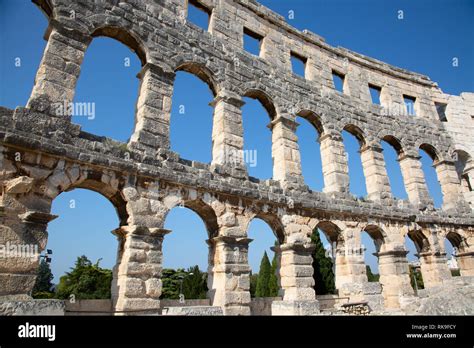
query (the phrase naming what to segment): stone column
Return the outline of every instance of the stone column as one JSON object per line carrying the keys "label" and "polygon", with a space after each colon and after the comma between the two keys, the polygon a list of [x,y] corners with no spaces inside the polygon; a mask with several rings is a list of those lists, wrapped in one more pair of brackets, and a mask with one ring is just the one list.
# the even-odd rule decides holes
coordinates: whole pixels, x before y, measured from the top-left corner
{"label": "stone column", "polygon": [[463,190],[465,199],[470,205],[471,209],[474,210],[474,161],[470,161],[472,162],[468,162],[468,163],[464,169],[463,173],[465,178],[462,182],[464,186]]}
{"label": "stone column", "polygon": [[280,115],[272,121],[269,126],[272,131],[272,147],[273,169],[273,179],[278,180],[284,183],[289,183],[304,184],[304,180],[302,176],[300,154],[295,131],[296,131],[297,123],[287,115]]}
{"label": "stone column", "polygon": [[291,243],[286,243],[274,248],[280,253],[280,280],[283,296],[283,301],[274,301],[272,304],[272,315],[310,315],[319,313],[319,304],[316,298],[314,288],[313,268],[312,265],[313,260],[311,254],[315,247],[309,244]]}
{"label": "stone column", "polygon": [[46,246],[47,240],[47,223],[58,217],[44,212],[30,210],[19,214],[14,210],[2,205],[0,211],[0,299],[15,300],[30,300],[32,291],[37,277],[37,273],[40,260],[40,254]]}
{"label": "stone column", "polygon": [[347,221],[344,230],[340,232],[340,237],[337,243],[336,251],[335,270],[335,283],[339,296],[349,296],[351,301],[363,301],[365,288],[368,282],[364,257],[364,250],[361,244],[360,237],[360,227],[358,222]]}
{"label": "stone column", "polygon": [[362,164],[365,177],[368,196],[369,200],[379,200],[387,198],[391,198],[391,189],[385,165],[385,161],[382,147],[374,145],[364,145],[360,151]]}
{"label": "stone column", "polygon": [[432,165],[436,170],[437,175],[441,188],[443,195],[443,209],[445,210],[454,209],[458,210],[463,206],[468,209],[467,204],[464,199],[461,189],[460,181],[455,166],[454,162],[443,160],[445,161],[437,161]]}
{"label": "stone column", "polygon": [[444,280],[451,279],[451,274],[449,269],[447,263],[446,253],[427,251],[429,252],[420,252],[419,255],[420,264],[420,268],[422,275],[425,288],[435,287],[442,284]]}
{"label": "stone column", "polygon": [[400,296],[413,296],[414,292],[410,284],[409,267],[406,257],[408,253],[403,246],[375,253],[378,258],[380,278],[379,281],[382,286],[384,299],[384,306],[387,308],[400,308]]}
{"label": "stone column", "polygon": [[413,204],[420,207],[432,206],[433,202],[429,194],[426,184],[425,179],[420,160],[420,156],[402,153],[399,157],[398,161],[399,161],[402,174],[409,201]]}
{"label": "stone column", "polygon": [[169,149],[170,144],[169,140],[170,128],[171,104],[175,74],[172,72],[164,71],[161,67],[147,62],[137,76],[140,80],[139,96],[137,102],[136,108],[135,127],[134,132],[130,139],[130,145],[154,152],[157,148]]}
{"label": "stone column", "polygon": [[27,104],[27,108],[31,108],[43,112],[58,116],[71,118],[68,111],[69,105],[74,99],[75,90],[85,52],[92,38],[77,31],[65,28],[57,21],[51,20],[47,31],[45,37],[48,41],[38,70],[36,75],[35,82],[32,92]]}
{"label": "stone column", "polygon": [[349,193],[349,182],[347,158],[341,135],[337,133],[324,133],[319,136],[323,176],[324,178],[324,187],[323,192],[338,192]]}
{"label": "stone column", "polygon": [[207,240],[210,248],[209,259],[209,272],[208,285],[209,291],[208,296],[211,300],[212,306],[221,306],[225,315],[250,315],[250,268],[248,264],[248,245],[251,240],[246,238],[219,236]]}
{"label": "stone column", "polygon": [[456,258],[460,271],[461,276],[474,276],[474,251],[463,251],[457,253]]}
{"label": "stone column", "polygon": [[160,310],[160,303],[159,298],[162,291],[162,282],[160,278],[162,271],[162,246],[164,235],[171,231],[159,228],[149,228],[142,226],[123,226],[112,232],[119,237],[119,255],[117,264],[114,270],[114,279],[112,285],[112,297],[114,310],[117,315],[152,314],[158,314]]}
{"label": "stone column", "polygon": [[212,151],[212,165],[219,165],[227,166],[239,171],[241,175],[246,175],[246,169],[244,159],[243,144],[243,132],[241,107],[245,104],[239,96],[227,91],[221,91],[210,105],[214,107],[212,139],[213,146]]}

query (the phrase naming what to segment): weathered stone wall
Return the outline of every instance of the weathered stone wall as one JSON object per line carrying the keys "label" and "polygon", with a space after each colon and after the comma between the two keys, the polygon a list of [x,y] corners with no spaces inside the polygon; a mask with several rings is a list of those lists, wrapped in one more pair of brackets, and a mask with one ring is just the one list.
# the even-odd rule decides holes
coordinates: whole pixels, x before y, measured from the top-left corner
{"label": "weathered stone wall", "polygon": [[[205,222],[209,236],[208,296],[213,306],[221,306],[225,314],[251,315],[247,227],[255,216],[269,223],[278,238],[280,300],[272,303],[273,314],[314,314],[320,310],[314,291],[310,235],[318,226],[337,244],[336,281],[340,295],[357,302],[371,297],[362,256],[354,251],[361,249],[360,232],[367,231],[376,242],[384,307],[399,309],[401,298],[412,297],[404,241],[407,234],[419,249],[422,272],[427,274],[427,286],[438,286],[448,275],[443,241],[447,237],[456,248],[462,276],[474,275],[474,218],[469,184],[474,182],[472,160],[473,95],[465,92],[459,97],[445,95],[430,79],[341,48],[332,47],[316,34],[294,30],[277,14],[251,0],[203,0],[198,2],[212,13],[208,33],[186,21],[186,0],[110,1],[34,0],[51,19],[45,36],[48,41],[27,106],[11,110],[0,108],[0,187],[0,244],[38,244],[40,252],[45,248],[52,201],[61,193],[78,187],[93,190],[107,197],[116,208],[121,223],[113,232],[120,242],[112,290],[114,311],[123,314],[147,314],[160,312],[162,241],[170,231],[163,229],[167,213],[178,204],[194,210]],[[84,132],[65,115],[57,115],[57,105],[72,101],[84,54],[91,41],[98,36],[108,36],[121,41],[136,52],[143,66],[133,134],[128,145]],[[179,69],[193,73],[209,85],[214,94],[213,154],[211,164],[186,160],[169,150],[169,128],[174,78]],[[248,177],[245,164],[237,155],[243,146],[241,110],[243,96],[259,99],[271,117],[273,170],[273,180],[261,181]],[[308,119],[319,132],[324,179],[324,192],[312,192],[304,184],[296,135],[296,115]],[[29,299],[39,259],[12,258],[0,260],[0,298]],[[347,160],[341,136],[344,129],[358,137],[368,192],[368,199],[357,199],[348,192]],[[387,139],[397,150],[409,200],[403,201],[391,198],[380,142]],[[428,193],[418,154],[420,147],[432,156],[444,197],[443,207],[435,210]],[[263,36],[260,58],[252,55],[242,49],[243,27]],[[306,78],[291,73],[290,53],[306,58]],[[371,104],[368,83],[381,87],[381,105]],[[415,97],[416,116],[409,115],[403,103],[403,94]],[[331,73],[345,74],[343,94],[334,89]],[[447,102],[447,122],[441,122],[434,102]]]}

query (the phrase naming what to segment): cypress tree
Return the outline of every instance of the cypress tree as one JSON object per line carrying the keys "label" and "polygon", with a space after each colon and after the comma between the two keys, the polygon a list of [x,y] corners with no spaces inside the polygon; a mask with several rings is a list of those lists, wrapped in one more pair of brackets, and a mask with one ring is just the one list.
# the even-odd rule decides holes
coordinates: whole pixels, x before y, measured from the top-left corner
{"label": "cypress tree", "polygon": [[274,255],[271,265],[271,271],[269,285],[269,291],[268,296],[270,297],[274,297],[278,296],[278,290],[279,290],[277,274],[277,255],[275,252]]}
{"label": "cypress tree", "polygon": [[317,229],[311,234],[311,242],[315,245],[315,249],[312,254],[313,258],[313,268],[314,272],[313,277],[315,281],[315,289],[316,293],[321,295],[326,294],[335,293],[335,280],[333,270],[332,268],[333,264],[331,258],[326,256],[326,251],[320,239],[319,233]]}
{"label": "cypress tree", "polygon": [[368,280],[368,282],[378,282],[379,280],[379,274],[376,274],[372,273],[371,269],[369,265],[366,265],[366,272]]}
{"label": "cypress tree", "polygon": [[270,281],[271,267],[269,259],[266,252],[265,251],[261,261],[260,268],[258,275],[256,290],[255,295],[257,297],[267,297],[269,293],[269,285]]}

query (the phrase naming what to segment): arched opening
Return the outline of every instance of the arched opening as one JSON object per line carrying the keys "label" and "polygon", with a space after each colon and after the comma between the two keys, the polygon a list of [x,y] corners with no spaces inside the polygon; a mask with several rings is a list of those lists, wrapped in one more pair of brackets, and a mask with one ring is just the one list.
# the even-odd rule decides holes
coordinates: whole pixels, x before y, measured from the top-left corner
{"label": "arched opening", "polygon": [[361,159],[360,150],[365,144],[363,133],[359,128],[353,125],[347,125],[342,132],[343,142],[347,156],[349,176],[349,184],[350,192],[360,198],[365,198],[367,194],[366,182]]}
{"label": "arched opening", "polygon": [[272,227],[273,223],[265,217],[256,217],[251,221],[247,230],[247,235],[252,241],[249,245],[248,255],[249,263],[251,268],[250,283],[250,293],[252,298],[272,297],[280,296],[280,284],[279,275],[280,261],[279,256],[275,249],[282,241],[282,235]]}
{"label": "arched opening", "polygon": [[456,154],[455,159],[456,159],[455,164],[456,169],[461,185],[461,189],[464,194],[468,199],[469,202],[474,201],[472,197],[474,196],[474,184],[471,180],[474,170],[474,161],[470,155],[466,152],[462,150],[456,150],[455,153]]}
{"label": "arched opening", "polygon": [[212,275],[212,267],[208,264],[209,258],[209,252],[206,240],[211,237],[216,231],[215,222],[211,221],[205,213],[203,214],[201,209],[191,203],[173,208],[166,216],[164,228],[172,231],[164,237],[163,246],[163,263],[162,282],[163,286],[161,298],[167,300],[178,300],[173,305],[180,305],[178,301],[198,299],[202,300],[208,298],[208,293],[209,289],[208,284]]}
{"label": "arched opening", "polygon": [[381,142],[387,173],[393,196],[399,199],[405,200],[409,198],[408,197],[400,165],[398,160],[403,153],[403,150],[399,141],[399,140],[392,136],[385,136]]}
{"label": "arched opening", "polygon": [[437,152],[433,146],[426,144],[421,144],[419,151],[420,159],[425,178],[426,183],[430,194],[433,200],[435,208],[441,208],[443,201],[443,196],[441,188],[436,170],[434,166],[439,159]]}
{"label": "arched opening", "polygon": [[379,257],[378,253],[383,252],[384,239],[382,231],[378,226],[373,225],[369,225],[362,231],[361,238],[361,242],[364,249],[364,259],[366,266],[367,273],[367,277],[369,282],[378,282],[380,278],[379,261]]}
{"label": "arched opening", "polygon": [[212,140],[213,118],[213,108],[210,104],[213,100],[215,96],[215,86],[209,72],[197,64],[184,64],[177,69],[173,93],[171,114],[170,137],[171,149],[180,154],[181,157],[189,160],[193,160],[205,163],[210,163],[212,158]]}
{"label": "arched opening", "polygon": [[411,230],[405,237],[405,245],[408,252],[407,257],[409,268],[410,281],[412,288],[416,291],[425,288],[422,271],[422,267],[420,258],[420,254],[424,253],[429,251],[429,244],[427,239],[420,230]]}
{"label": "arched opening", "polygon": [[312,252],[313,262],[313,276],[315,283],[314,288],[317,295],[335,294],[337,284],[340,284],[342,280],[336,278],[346,276],[349,270],[343,269],[345,266],[343,259],[345,256],[344,243],[339,228],[334,224],[328,221],[321,221],[315,228],[311,236],[311,240],[316,249]]}
{"label": "arched opening", "polygon": [[269,127],[269,121],[272,121],[276,116],[276,111],[270,98],[262,92],[257,90],[250,90],[243,97],[245,103],[242,109],[242,119],[244,139],[244,157],[254,159],[254,161],[246,161],[248,172],[250,176],[260,179],[269,179],[273,177],[272,137],[272,132]]}
{"label": "arched opening", "polygon": [[142,66],[144,55],[135,40],[128,34],[116,28],[102,28],[93,34],[94,38],[86,51],[82,66],[78,67],[81,71],[78,81],[73,103],[72,118],[73,122],[81,125],[83,130],[97,135],[106,136],[122,142],[128,142],[134,128],[135,111],[139,86],[139,81],[136,77]]}
{"label": "arched opening", "polygon": [[48,242],[46,248],[52,251],[51,260],[51,268],[56,290],[56,297],[66,299],[73,295],[75,299],[110,299],[113,292],[112,286],[113,269],[118,261],[118,247],[117,238],[110,232],[117,228],[123,218],[118,217],[120,210],[115,209],[113,201],[90,189],[77,188],[72,191],[61,193],[52,203],[52,214],[60,216],[48,224]]}
{"label": "arched opening", "polygon": [[446,254],[447,261],[448,267],[452,276],[460,276],[461,274],[460,266],[458,260],[458,254],[463,252],[464,246],[464,241],[461,235],[455,232],[448,232],[444,240],[444,246]]}
{"label": "arched opening", "polygon": [[[18,106],[22,106],[26,105],[32,90],[32,83],[35,79],[36,74],[46,46],[46,42],[43,38],[43,34],[48,26],[48,17],[51,13],[52,9],[46,5],[49,1],[41,0],[35,0],[38,7],[27,1],[15,2],[17,1],[0,1],[0,22],[2,26],[0,58],[0,74],[2,82],[0,88],[0,105],[3,107],[14,109]],[[19,23],[27,23],[28,27],[24,30],[18,30]],[[6,86],[15,86],[15,88],[9,88]]]}
{"label": "arched opening", "polygon": [[297,128],[296,133],[298,140],[298,145],[300,150],[301,164],[303,176],[306,184],[312,189],[318,191],[322,191],[324,184],[324,180],[322,168],[322,164],[319,138],[323,131],[322,125],[318,117],[313,113],[309,111],[302,111],[297,114],[298,118],[296,120],[299,125]]}

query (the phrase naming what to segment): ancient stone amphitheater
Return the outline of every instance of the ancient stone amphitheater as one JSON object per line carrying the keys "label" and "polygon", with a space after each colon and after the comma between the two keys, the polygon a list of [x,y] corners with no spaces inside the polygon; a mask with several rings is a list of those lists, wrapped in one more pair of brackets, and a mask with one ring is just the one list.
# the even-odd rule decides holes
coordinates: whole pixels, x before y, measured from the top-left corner
{"label": "ancient stone amphitheater", "polygon": [[[278,240],[280,297],[271,303],[271,314],[321,314],[322,300],[314,291],[310,235],[318,227],[336,244],[336,286],[339,294],[333,298],[336,307],[343,303],[367,304],[372,313],[473,313],[474,239],[474,136],[474,94],[448,95],[426,76],[407,71],[348,50],[328,45],[323,38],[309,31],[300,31],[287,24],[284,18],[253,0],[189,0],[210,16],[208,32],[187,21],[187,0],[78,0],[32,0],[49,17],[45,49],[27,105],[12,110],[0,107],[0,229],[1,245],[38,245],[42,251],[47,243],[47,224],[57,216],[50,215],[52,201],[63,192],[79,188],[94,190],[109,199],[119,214],[120,225],[113,232],[120,241],[112,288],[113,312],[118,313],[160,313],[162,241],[170,231],[162,228],[168,212],[177,205],[189,207],[204,220],[209,236],[209,298],[211,306],[221,308],[225,315],[255,315],[249,289],[248,239],[247,228],[253,217],[261,218],[271,226]],[[127,144],[81,131],[68,115],[57,115],[56,105],[72,102],[85,51],[95,37],[110,36],[131,48],[141,60],[140,90],[136,108],[134,131]],[[170,114],[175,72],[188,71],[206,82],[214,94],[212,162],[208,164],[183,159],[169,147]],[[249,177],[242,156],[243,142],[241,112],[244,97],[259,99],[271,117],[273,180],[260,181]],[[0,261],[0,297],[3,303],[29,303],[39,259],[3,257]],[[324,192],[312,192],[304,184],[296,135],[296,116],[307,119],[319,133],[324,183]],[[368,194],[367,200],[354,198],[350,193],[347,160],[340,133],[345,129],[358,138]],[[380,141],[385,140],[396,149],[408,197],[407,202],[392,197]],[[442,209],[434,209],[420,163],[419,148],[431,155],[443,195]],[[352,251],[360,249],[362,230],[375,240],[381,281],[368,283],[363,255]],[[404,242],[407,234],[416,245],[426,289],[415,294],[411,286]],[[445,238],[455,247],[461,276],[452,278],[446,262]],[[243,50],[243,32],[261,40],[260,57]],[[305,77],[296,76],[291,69],[292,55],[305,63]],[[372,104],[369,87],[379,88],[381,105]],[[343,92],[335,91],[332,74],[344,77]],[[403,97],[414,99],[414,116],[407,111]]]}

